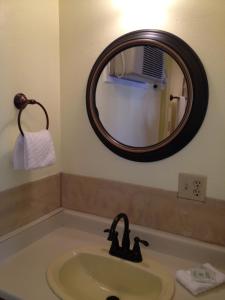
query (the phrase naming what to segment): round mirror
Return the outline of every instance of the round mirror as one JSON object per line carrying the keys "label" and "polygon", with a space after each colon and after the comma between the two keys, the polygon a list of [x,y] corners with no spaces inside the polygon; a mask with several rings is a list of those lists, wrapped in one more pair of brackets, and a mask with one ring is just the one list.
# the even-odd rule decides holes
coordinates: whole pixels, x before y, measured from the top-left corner
{"label": "round mirror", "polygon": [[136,161],[153,161],[165,158],[175,153],[185,146],[196,134],[203,121],[207,109],[208,97],[208,89],[207,78],[202,63],[192,49],[181,39],[167,32],[148,30],[141,30],[129,33],[119,38],[109,45],[98,58],[90,74],[87,87],[87,110],[91,125],[102,142],[112,151],[125,158]]}

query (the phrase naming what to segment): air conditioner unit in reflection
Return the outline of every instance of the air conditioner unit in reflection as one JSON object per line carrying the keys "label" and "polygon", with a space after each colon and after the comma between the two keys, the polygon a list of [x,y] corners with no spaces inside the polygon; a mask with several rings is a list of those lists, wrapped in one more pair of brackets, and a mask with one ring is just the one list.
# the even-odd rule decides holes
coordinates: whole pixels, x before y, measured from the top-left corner
{"label": "air conditioner unit in reflection", "polygon": [[121,52],[117,55],[110,61],[109,70],[109,75],[115,77],[127,80],[138,82],[152,83],[153,84],[164,86],[166,82],[164,66],[164,52],[158,48],[146,45],[144,46],[140,46],[129,48]]}

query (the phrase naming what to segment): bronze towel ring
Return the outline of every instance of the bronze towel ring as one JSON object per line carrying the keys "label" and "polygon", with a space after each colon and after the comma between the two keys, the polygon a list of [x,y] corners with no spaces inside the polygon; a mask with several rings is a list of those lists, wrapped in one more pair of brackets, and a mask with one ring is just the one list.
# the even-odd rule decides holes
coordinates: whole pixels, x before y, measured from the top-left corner
{"label": "bronze towel ring", "polygon": [[29,103],[30,104],[36,104],[40,106],[43,110],[45,114],[46,118],[46,129],[50,128],[49,127],[49,119],[47,111],[43,105],[37,101],[33,99],[27,99],[27,98],[24,94],[20,93],[19,93],[15,95],[14,99],[14,103],[17,109],[19,109],[18,119],[18,125],[21,135],[24,136],[24,133],[21,126],[21,115],[23,111]]}

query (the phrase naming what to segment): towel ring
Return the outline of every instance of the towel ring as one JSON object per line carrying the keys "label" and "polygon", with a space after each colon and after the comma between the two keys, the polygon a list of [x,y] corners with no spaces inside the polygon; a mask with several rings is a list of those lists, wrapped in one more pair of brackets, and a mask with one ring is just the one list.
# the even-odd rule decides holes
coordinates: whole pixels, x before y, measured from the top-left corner
{"label": "towel ring", "polygon": [[24,136],[24,133],[21,126],[21,115],[23,111],[29,103],[30,104],[36,104],[40,106],[43,110],[45,114],[46,118],[46,129],[50,128],[49,127],[49,119],[47,111],[43,105],[37,101],[33,99],[27,99],[27,98],[24,94],[20,93],[19,93],[15,95],[14,99],[14,103],[17,109],[19,109],[18,120],[17,118],[18,124],[18,125],[21,135]]}

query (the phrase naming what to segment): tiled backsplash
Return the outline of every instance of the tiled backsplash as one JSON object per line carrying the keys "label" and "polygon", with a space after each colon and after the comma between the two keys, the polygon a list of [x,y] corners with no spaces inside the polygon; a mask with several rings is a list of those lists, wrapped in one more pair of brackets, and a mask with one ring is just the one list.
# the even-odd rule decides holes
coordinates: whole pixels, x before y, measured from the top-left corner
{"label": "tiled backsplash", "polygon": [[207,198],[205,203],[182,199],[177,198],[177,193],[169,191],[130,184],[80,176],[66,174],[62,174],[62,206],[66,208],[97,215],[112,218],[120,212],[124,212],[128,214],[131,222],[137,224],[184,236],[195,239],[225,246],[225,201]]}
{"label": "tiled backsplash", "polygon": [[129,218],[132,223],[180,235],[207,242],[225,246],[225,201],[207,198],[205,203],[182,199],[177,198],[177,193],[169,191],[124,183],[100,179],[67,174],[58,174],[44,179],[22,185],[0,193],[0,235],[5,234],[42,216],[61,206],[65,208],[101,216],[112,218],[120,212],[124,212],[128,214]]}
{"label": "tiled backsplash", "polygon": [[61,206],[60,188],[60,174],[52,176],[37,181],[28,183],[2,192],[0,192],[0,235],[3,235],[44,215]]}

